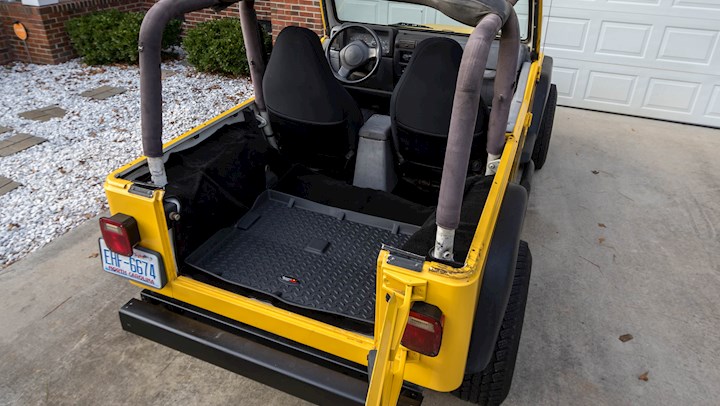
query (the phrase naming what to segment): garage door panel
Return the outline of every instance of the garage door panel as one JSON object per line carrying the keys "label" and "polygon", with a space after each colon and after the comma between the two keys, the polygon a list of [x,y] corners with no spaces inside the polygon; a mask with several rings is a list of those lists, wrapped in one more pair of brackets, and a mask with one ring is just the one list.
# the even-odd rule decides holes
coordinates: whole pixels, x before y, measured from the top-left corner
{"label": "garage door panel", "polygon": [[622,106],[630,106],[636,87],[638,79],[638,75],[630,75],[598,71],[589,71],[586,89],[584,97],[586,100]]}
{"label": "garage door panel", "polygon": [[575,95],[576,87],[578,79],[579,69],[555,66],[553,69],[553,81],[556,85],[559,98],[572,99]]}
{"label": "garage door panel", "polygon": [[636,67],[595,62],[583,62],[580,67],[575,59],[555,58],[553,74],[553,80],[558,88],[558,100],[561,105],[689,123],[715,127],[720,127],[720,82],[717,78],[706,75],[660,70],[662,69],[640,70]]}
{"label": "garage door panel", "polygon": [[545,0],[545,12],[547,12],[551,2],[553,15],[556,9],[576,9],[588,12],[597,12],[609,11],[619,14],[638,14],[644,16],[660,16],[715,20],[720,19],[720,1],[716,0],[581,0],[553,0],[552,2]]}
{"label": "garage door panel", "polygon": [[651,32],[653,27],[649,25],[611,21],[602,21],[600,27],[597,44],[595,52],[615,56],[620,56],[640,58],[646,57]]}
{"label": "garage door panel", "polygon": [[391,3],[389,6],[388,20],[392,22],[410,22],[420,24],[427,23],[426,20],[425,11],[422,6],[418,6],[409,4],[395,3]]}
{"label": "garage door panel", "polygon": [[584,52],[586,48],[588,33],[590,26],[590,20],[586,19],[571,17],[559,17],[553,16],[549,18],[550,24],[545,39],[545,44],[546,48],[574,52]]}
{"label": "garage door panel", "polygon": [[368,0],[344,0],[336,3],[336,7],[338,8],[338,13],[342,15],[353,15],[353,21],[362,22],[372,22],[377,21],[381,23],[387,23],[387,3]]}
{"label": "garage door panel", "polygon": [[[703,20],[699,21],[683,18],[666,18],[656,21],[649,17],[639,18],[634,15],[624,15],[607,11],[594,13],[575,9],[561,9],[553,8],[553,16],[547,19],[546,34],[544,41],[545,52],[556,57],[571,58],[583,61],[600,61],[612,64],[626,64],[632,66],[655,68],[660,65],[664,69],[701,73],[708,73],[708,68],[715,66],[715,71],[720,73],[720,21]],[[588,15],[592,15],[593,19],[587,19]]]}
{"label": "garage door panel", "polygon": [[676,8],[682,8],[697,9],[705,11],[720,11],[720,3],[716,0],[674,0],[673,5]]}
{"label": "garage door panel", "polygon": [[656,110],[666,112],[674,112],[692,114],[695,106],[701,85],[701,83],[697,83],[654,78],[650,78],[647,91],[644,99],[643,108]]}
{"label": "garage door panel", "polygon": [[706,116],[720,119],[720,86],[714,86],[712,94],[710,100],[707,107]]}
{"label": "garage door panel", "polygon": [[718,42],[718,30],[707,30],[691,28],[671,27],[666,27],[660,47],[658,55],[658,60],[672,62],[688,63],[704,65],[709,65],[716,50]]}
{"label": "garage door panel", "polygon": [[[554,0],[551,16],[546,16],[545,52],[555,59],[554,81],[558,84],[559,104],[720,127],[720,93],[717,89],[720,85],[720,13],[713,14],[717,19],[708,18],[707,9],[720,9],[720,0],[708,4],[701,0],[653,0],[640,4],[638,0],[596,0],[578,1]],[[695,14],[695,18],[688,18],[689,9]],[[678,8],[682,8],[685,13],[677,13]]]}

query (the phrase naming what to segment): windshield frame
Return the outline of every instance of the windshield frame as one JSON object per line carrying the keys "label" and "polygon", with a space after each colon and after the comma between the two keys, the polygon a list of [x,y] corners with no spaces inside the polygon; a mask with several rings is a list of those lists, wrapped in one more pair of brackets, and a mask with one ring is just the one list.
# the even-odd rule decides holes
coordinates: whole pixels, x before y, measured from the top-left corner
{"label": "windshield frame", "polygon": [[[365,24],[375,26],[379,26],[403,30],[412,30],[426,32],[448,33],[450,30],[454,35],[469,36],[474,28],[463,24],[458,26],[439,24],[419,24],[429,27],[425,28],[408,26],[401,26],[396,23],[392,24],[372,23],[340,19],[339,15],[336,8],[336,0],[320,0],[321,6],[324,16],[325,29],[330,32],[335,25],[339,25],[347,23],[358,24]],[[539,0],[528,0],[528,15],[525,36],[521,37],[521,42],[526,44],[531,42],[535,35],[536,21],[535,9],[534,5]],[[404,2],[401,0],[388,0],[399,3],[414,4]],[[333,25],[333,21],[338,23]]]}

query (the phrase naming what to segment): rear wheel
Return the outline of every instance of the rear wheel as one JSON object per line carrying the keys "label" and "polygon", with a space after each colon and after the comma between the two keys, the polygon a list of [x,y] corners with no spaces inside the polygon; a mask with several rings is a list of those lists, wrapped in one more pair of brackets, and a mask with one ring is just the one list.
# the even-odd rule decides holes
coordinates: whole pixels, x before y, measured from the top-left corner
{"label": "rear wheel", "polygon": [[531,157],[535,164],[535,169],[538,170],[542,168],[547,158],[552,132],[557,101],[557,90],[556,85],[551,84],[551,86],[539,130],[538,137],[534,146]]}
{"label": "rear wheel", "polygon": [[504,316],[499,334],[497,338],[493,355],[485,369],[479,373],[466,375],[462,384],[453,394],[461,399],[483,405],[498,405],[504,401],[510,390],[521,335],[528,292],[532,263],[532,258],[528,245],[524,240],[520,243],[511,293]]}

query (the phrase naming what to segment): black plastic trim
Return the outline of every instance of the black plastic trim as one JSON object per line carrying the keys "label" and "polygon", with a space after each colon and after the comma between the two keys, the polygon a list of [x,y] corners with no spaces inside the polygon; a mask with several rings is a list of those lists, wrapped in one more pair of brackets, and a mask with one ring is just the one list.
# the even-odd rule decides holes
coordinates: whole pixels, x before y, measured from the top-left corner
{"label": "black plastic trim", "polygon": [[527,206],[528,195],[525,188],[516,184],[510,184],[507,188],[499,214],[490,246],[473,323],[471,340],[466,367],[466,374],[478,373],[484,369],[491,358],[502,322],[511,291],[515,270],[521,233]]}
{"label": "black plastic trim", "polygon": [[531,111],[533,115],[533,121],[527,133],[526,138],[520,160],[520,164],[525,164],[530,161],[544,115],[546,105],[552,82],[552,73],[554,62],[552,57],[545,56],[543,60],[543,65],[540,79],[536,87],[534,99]]}
{"label": "black plastic trim", "polygon": [[[368,387],[367,378],[363,366],[352,367],[349,362],[328,355],[312,354],[309,348],[296,343],[292,347],[281,338],[202,310],[146,291],[142,294],[146,300],[133,299],[120,309],[119,314],[123,329],[156,342],[311,402],[319,404],[348,405],[364,404]],[[168,306],[174,307],[176,311],[168,310]]]}
{"label": "black plastic trim", "polygon": [[520,185],[524,187],[527,191],[529,195],[532,187],[532,180],[534,175],[535,169],[535,165],[534,161],[530,160],[530,161],[522,166],[522,175],[520,181]]}

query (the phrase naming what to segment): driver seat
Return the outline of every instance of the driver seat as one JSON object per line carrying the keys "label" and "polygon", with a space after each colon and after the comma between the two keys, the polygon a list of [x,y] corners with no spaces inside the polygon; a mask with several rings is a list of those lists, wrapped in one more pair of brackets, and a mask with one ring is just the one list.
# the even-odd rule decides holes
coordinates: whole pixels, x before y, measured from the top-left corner
{"label": "driver seat", "polygon": [[302,27],[288,26],[278,36],[263,78],[263,92],[272,127],[278,140],[281,153],[293,161],[317,168],[343,168],[356,151],[358,131],[364,122],[361,110],[353,98],[334,76],[324,55],[319,38],[314,32]]}

